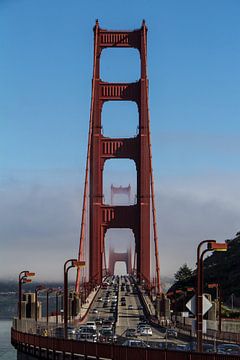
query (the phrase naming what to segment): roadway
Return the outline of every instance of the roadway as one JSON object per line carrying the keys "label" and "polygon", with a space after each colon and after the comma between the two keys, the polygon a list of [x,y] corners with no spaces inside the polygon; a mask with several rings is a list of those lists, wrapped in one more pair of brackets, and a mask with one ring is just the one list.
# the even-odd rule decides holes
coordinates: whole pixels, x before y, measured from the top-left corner
{"label": "roadway", "polygon": [[[90,308],[89,313],[85,321],[95,321],[99,318],[106,320],[110,317],[115,317],[115,334],[117,335],[119,343],[126,339],[126,332],[128,328],[136,329],[140,321],[140,317],[144,317],[144,313],[137,292],[134,288],[134,284],[131,278],[126,276],[119,276],[118,281],[116,277],[110,277],[105,280],[109,285],[105,288],[100,288]],[[177,338],[170,338],[166,340],[164,337],[164,333],[157,329],[151,326],[152,332],[152,336],[148,335],[140,336],[140,334],[136,332],[135,336],[130,338],[142,341],[144,343],[157,346],[158,344],[165,347],[168,342],[169,347],[182,346],[187,343]],[[113,302],[114,296],[117,296],[116,310],[114,311],[111,306]],[[120,300],[125,297],[125,306]],[[102,326],[98,326],[99,330]]]}

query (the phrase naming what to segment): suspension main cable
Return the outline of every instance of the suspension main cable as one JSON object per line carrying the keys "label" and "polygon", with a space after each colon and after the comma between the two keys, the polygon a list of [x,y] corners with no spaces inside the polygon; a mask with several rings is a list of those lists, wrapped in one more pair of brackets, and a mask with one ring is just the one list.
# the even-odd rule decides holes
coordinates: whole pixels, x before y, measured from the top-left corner
{"label": "suspension main cable", "polygon": [[[155,190],[153,173],[152,158],[152,149],[150,133],[150,114],[148,102],[148,80],[147,83],[147,92],[146,96],[148,123],[148,132],[149,154],[149,161],[150,173],[151,193],[152,205],[153,227],[154,236],[155,254],[156,267],[157,281],[157,290],[159,294],[162,292],[160,280],[160,261],[159,257],[158,240],[158,233],[156,217],[155,196]],[[144,24],[143,30],[144,52],[146,71],[147,73],[147,68],[146,47],[146,28]]]}
{"label": "suspension main cable", "polygon": [[[83,246],[85,236],[86,216],[87,199],[87,195],[89,186],[89,166],[90,162],[91,144],[92,137],[93,119],[94,103],[95,93],[96,71],[96,66],[98,42],[98,30],[99,28],[98,21],[96,21],[95,30],[94,54],[93,76],[92,85],[92,91],[91,102],[90,119],[88,137],[87,157],[86,162],[85,172],[84,193],[83,197],[82,214],[81,220],[80,237],[79,251],[78,256],[78,260],[82,260]],[[76,292],[79,293],[80,287],[80,282],[81,272],[79,267],[77,270],[77,274],[75,288]]]}

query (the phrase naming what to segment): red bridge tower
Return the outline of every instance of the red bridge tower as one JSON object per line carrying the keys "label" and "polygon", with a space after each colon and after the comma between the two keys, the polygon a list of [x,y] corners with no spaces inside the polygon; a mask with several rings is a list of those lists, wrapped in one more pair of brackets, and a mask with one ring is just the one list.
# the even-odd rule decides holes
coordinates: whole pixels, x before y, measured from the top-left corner
{"label": "red bridge tower", "polygon": [[[94,61],[90,123],[88,149],[88,157],[86,171],[80,242],[79,258],[82,258],[86,205],[87,199],[86,192],[88,181],[88,168],[90,172],[90,203],[89,246],[90,250],[89,259],[89,280],[95,283],[101,283],[102,277],[104,246],[104,239],[107,230],[111,228],[129,228],[133,231],[135,242],[137,277],[150,283],[150,212],[151,194],[153,200],[153,184],[148,105],[148,85],[146,59],[146,52],[147,30],[144,20],[141,29],[130,31],[108,31],[99,27],[98,20],[94,28]],[[129,206],[119,206],[107,205],[103,203],[103,171],[105,160],[115,158],[123,158],[135,160],[137,174],[137,203]],[[100,76],[100,65],[101,53],[103,49],[112,47],[135,48],[139,50],[141,67],[141,78],[136,83],[111,83],[103,81]],[[133,101],[137,104],[139,116],[139,132],[137,136],[130,138],[114,138],[104,137],[101,130],[101,117],[103,105],[108,101]],[[158,256],[157,232],[155,231],[155,255]],[[158,258],[156,258],[157,272],[159,276]],[[155,215],[153,220],[154,230],[156,226]],[[78,274],[77,287],[80,281],[80,276]],[[155,208],[153,203],[153,212]]]}

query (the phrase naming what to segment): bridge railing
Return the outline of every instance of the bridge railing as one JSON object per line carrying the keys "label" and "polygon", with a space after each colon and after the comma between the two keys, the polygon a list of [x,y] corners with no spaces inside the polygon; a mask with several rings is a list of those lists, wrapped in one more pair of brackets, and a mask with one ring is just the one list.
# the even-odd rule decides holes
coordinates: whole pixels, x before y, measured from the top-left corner
{"label": "bridge railing", "polygon": [[[64,329],[64,324],[62,323],[58,323],[58,324],[44,321],[40,321],[36,322],[35,320],[31,319],[22,319],[20,320],[16,318],[13,319],[12,328],[15,330],[19,332],[27,334],[31,334],[43,336],[56,337],[63,337]],[[73,325],[70,322],[69,326]]]}
{"label": "bridge railing", "polygon": [[11,337],[12,343],[20,352],[24,352],[30,354],[39,359],[47,359],[52,358],[56,359],[56,355],[61,354],[61,359],[68,359],[69,357],[65,357],[66,352],[68,355],[72,359],[79,358],[79,356],[90,357],[94,359],[125,360],[129,359],[148,360],[235,360],[239,360],[239,356],[224,355],[213,353],[195,353],[170,350],[165,350],[149,348],[136,348],[114,344],[100,343],[96,343],[66,339],[60,339],[25,333],[20,332],[12,329]]}

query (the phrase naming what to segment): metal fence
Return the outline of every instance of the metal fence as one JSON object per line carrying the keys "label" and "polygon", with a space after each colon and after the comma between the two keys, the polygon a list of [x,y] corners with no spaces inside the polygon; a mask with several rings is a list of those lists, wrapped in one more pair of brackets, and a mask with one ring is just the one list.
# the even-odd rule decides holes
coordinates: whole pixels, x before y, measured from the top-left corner
{"label": "metal fence", "polygon": [[18,350],[31,355],[39,359],[74,359],[83,356],[86,358],[91,357],[95,359],[124,360],[132,359],[143,360],[235,360],[240,359],[239,356],[224,355],[207,353],[197,353],[174,351],[152,349],[150,348],[135,348],[112,344],[91,343],[84,341],[80,342],[75,340],[54,338],[20,332],[12,328],[11,339],[13,344]]}

